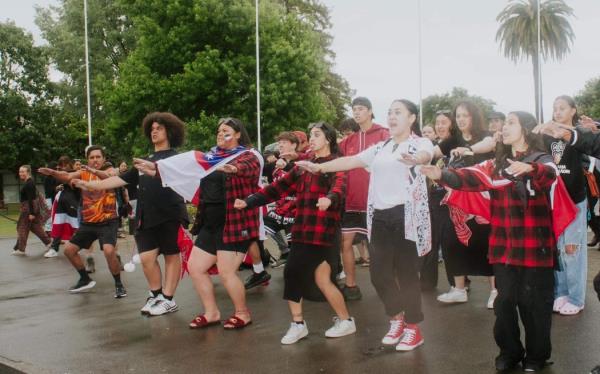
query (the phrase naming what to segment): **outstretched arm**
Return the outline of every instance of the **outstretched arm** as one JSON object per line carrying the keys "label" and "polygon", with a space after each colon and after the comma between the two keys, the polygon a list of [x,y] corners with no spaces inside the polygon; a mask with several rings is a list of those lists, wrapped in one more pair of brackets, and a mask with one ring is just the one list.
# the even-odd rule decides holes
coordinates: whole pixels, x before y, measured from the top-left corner
{"label": "outstretched arm", "polygon": [[73,172],[59,171],[54,169],[46,168],[39,168],[38,173],[55,178],[56,180],[62,183],[69,183],[73,179],[78,179],[82,176],[80,171]]}
{"label": "outstretched arm", "polygon": [[107,190],[116,188],[124,186],[127,184],[124,180],[117,176],[113,176],[99,181],[85,181],[78,179],[73,179],[73,184],[77,187],[86,190]]}
{"label": "outstretched arm", "polygon": [[339,158],[323,163],[318,164],[307,161],[297,161],[296,164],[299,167],[312,173],[325,173],[332,172],[345,171],[354,169],[359,168],[364,168],[368,165],[355,156],[348,156]]}

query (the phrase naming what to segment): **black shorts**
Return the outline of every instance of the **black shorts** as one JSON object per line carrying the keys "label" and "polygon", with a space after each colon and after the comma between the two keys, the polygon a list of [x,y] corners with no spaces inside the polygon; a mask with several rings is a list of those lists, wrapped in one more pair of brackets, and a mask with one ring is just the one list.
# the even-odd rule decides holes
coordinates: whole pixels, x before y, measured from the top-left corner
{"label": "black shorts", "polygon": [[208,253],[216,256],[217,251],[228,251],[242,253],[246,254],[252,242],[258,241],[258,238],[231,243],[223,243],[223,231],[224,227],[214,228],[203,226],[197,236],[195,242],[195,246]]}
{"label": "black shorts", "polygon": [[178,245],[178,234],[181,223],[176,220],[160,223],[159,225],[148,228],[137,229],[135,236],[136,243],[138,248],[138,252],[141,253],[153,250],[158,248],[159,254],[168,255],[176,255],[180,253]]}
{"label": "black shorts", "polygon": [[117,235],[119,222],[116,220],[112,220],[105,223],[97,224],[92,224],[82,223],[77,231],[70,240],[71,243],[77,246],[81,249],[89,249],[94,241],[98,240],[102,250],[103,245],[111,245],[115,246],[117,242]]}
{"label": "black shorts", "polygon": [[367,217],[366,212],[347,211],[343,213],[342,222],[342,234],[350,234],[350,233],[367,235]]}

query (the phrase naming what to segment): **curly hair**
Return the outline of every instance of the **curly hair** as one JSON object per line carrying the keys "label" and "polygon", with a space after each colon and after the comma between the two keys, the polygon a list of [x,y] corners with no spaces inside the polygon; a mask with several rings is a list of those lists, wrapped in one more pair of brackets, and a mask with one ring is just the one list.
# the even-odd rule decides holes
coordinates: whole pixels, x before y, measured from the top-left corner
{"label": "curly hair", "polygon": [[151,140],[152,124],[157,123],[165,127],[170,147],[176,148],[182,145],[185,139],[185,123],[172,113],[164,112],[152,112],[145,116],[142,122],[142,131],[147,138]]}

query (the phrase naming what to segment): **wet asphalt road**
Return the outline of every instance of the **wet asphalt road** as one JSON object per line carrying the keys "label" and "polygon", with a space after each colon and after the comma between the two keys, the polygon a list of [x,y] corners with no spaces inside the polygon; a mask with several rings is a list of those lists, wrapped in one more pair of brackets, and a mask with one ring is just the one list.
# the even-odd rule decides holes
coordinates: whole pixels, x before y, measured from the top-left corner
{"label": "wet asphalt road", "polygon": [[[278,342],[289,326],[290,317],[285,303],[281,298],[283,286],[282,269],[268,269],[274,277],[269,286],[250,291],[247,296],[254,323],[242,331],[224,331],[221,325],[202,330],[189,330],[187,324],[201,309],[189,278],[182,280],[176,296],[180,311],[166,316],[149,318],[141,316],[139,311],[147,295],[145,281],[139,265],[134,273],[122,273],[129,296],[118,301],[113,298],[113,283],[101,253],[94,253],[98,270],[92,276],[98,283],[90,293],[75,295],[67,294],[66,289],[77,281],[77,275],[62,254],[56,259],[44,259],[42,245],[31,237],[27,258],[10,256],[14,239],[0,240],[0,373],[201,373],[495,373],[493,360],[498,351],[492,337],[493,313],[485,308],[489,290],[485,278],[474,276],[468,304],[441,306],[435,299],[437,292],[423,294],[425,321],[422,326],[426,344],[413,352],[401,353],[381,346],[380,340],[387,331],[388,323],[380,303],[370,283],[367,268],[358,268],[358,282],[363,292],[363,300],[348,303],[351,314],[356,318],[358,331],[355,335],[338,339],[327,339],[322,335],[331,324],[332,311],[326,303],[305,302],[305,316],[310,332],[309,337],[292,346],[283,346]],[[580,315],[572,317],[555,316],[553,322],[553,365],[543,373],[587,373],[600,362],[600,303],[592,289],[591,280],[600,267],[600,252],[592,248],[589,252],[589,279],[586,309]],[[223,320],[232,313],[232,307],[222,286],[218,285],[216,289]],[[120,251],[126,263],[130,258],[133,247],[129,238],[120,242]],[[447,291],[445,276],[441,276],[438,291]],[[243,271],[242,278],[246,277],[250,271]]]}

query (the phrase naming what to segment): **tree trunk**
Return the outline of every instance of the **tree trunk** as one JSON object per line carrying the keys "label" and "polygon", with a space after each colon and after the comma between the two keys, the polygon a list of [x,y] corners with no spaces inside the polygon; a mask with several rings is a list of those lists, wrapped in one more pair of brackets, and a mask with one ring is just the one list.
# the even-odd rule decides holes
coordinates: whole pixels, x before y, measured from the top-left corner
{"label": "tree trunk", "polygon": [[539,122],[543,124],[544,120],[542,102],[541,81],[540,80],[541,78],[539,72],[538,54],[537,53],[532,56],[533,69],[534,81],[535,105],[535,115]]}

